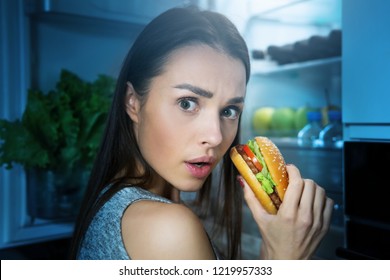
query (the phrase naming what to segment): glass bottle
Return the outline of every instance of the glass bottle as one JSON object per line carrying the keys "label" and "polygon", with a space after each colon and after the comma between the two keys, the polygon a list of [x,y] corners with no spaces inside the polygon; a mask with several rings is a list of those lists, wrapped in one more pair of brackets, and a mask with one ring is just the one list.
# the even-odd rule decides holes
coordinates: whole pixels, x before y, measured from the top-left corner
{"label": "glass bottle", "polygon": [[316,147],[320,146],[319,143],[319,134],[322,130],[322,126],[321,122],[322,118],[321,112],[317,111],[307,112],[308,125],[307,123],[298,133],[298,145],[304,147]]}
{"label": "glass bottle", "polygon": [[341,119],[341,112],[339,111],[329,111],[328,114],[329,124],[325,126],[319,135],[321,143],[322,143],[323,147],[330,147],[341,148],[343,145],[343,131]]}

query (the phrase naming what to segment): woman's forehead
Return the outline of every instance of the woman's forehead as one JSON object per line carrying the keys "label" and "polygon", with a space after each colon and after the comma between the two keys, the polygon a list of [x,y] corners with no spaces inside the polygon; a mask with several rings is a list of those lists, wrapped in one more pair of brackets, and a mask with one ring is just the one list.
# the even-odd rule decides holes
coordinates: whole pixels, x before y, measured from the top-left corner
{"label": "woman's forehead", "polygon": [[198,78],[202,79],[204,82],[213,79],[226,80],[224,81],[230,83],[242,84],[242,83],[246,84],[246,72],[245,67],[242,61],[227,54],[227,53],[203,44],[193,45],[180,48],[172,53],[165,65],[163,73],[170,72],[172,76],[192,79]]}

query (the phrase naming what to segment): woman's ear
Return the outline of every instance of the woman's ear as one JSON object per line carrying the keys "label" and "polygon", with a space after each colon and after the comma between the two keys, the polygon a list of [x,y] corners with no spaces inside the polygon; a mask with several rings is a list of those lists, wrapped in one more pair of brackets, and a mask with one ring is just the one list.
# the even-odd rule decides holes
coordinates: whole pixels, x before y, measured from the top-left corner
{"label": "woman's ear", "polygon": [[138,123],[139,119],[139,116],[140,102],[134,89],[131,83],[127,81],[126,97],[126,101],[125,99],[126,105],[126,111],[128,115],[134,123]]}

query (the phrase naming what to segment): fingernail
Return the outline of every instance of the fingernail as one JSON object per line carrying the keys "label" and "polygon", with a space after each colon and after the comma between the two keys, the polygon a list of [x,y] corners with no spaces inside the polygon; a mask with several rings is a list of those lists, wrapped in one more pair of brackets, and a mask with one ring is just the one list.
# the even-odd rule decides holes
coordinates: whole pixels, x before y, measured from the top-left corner
{"label": "fingernail", "polygon": [[245,185],[244,184],[243,178],[239,176],[236,177],[238,178],[236,178],[239,184],[243,189]]}

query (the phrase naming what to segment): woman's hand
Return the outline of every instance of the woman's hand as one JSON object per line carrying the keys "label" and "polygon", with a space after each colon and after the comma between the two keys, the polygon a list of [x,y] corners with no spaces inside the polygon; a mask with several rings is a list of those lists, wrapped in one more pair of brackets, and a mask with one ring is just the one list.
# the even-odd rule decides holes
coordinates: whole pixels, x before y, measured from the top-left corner
{"label": "woman's hand", "polygon": [[243,184],[244,197],[260,230],[262,237],[262,245],[261,258],[268,259],[309,259],[314,252],[325,235],[328,231],[334,202],[326,196],[324,189],[319,186],[312,180],[302,178],[298,169],[292,165],[288,165],[287,169],[289,176],[289,184],[282,204],[276,216],[267,213],[258,201],[250,188],[243,178],[239,177]]}

